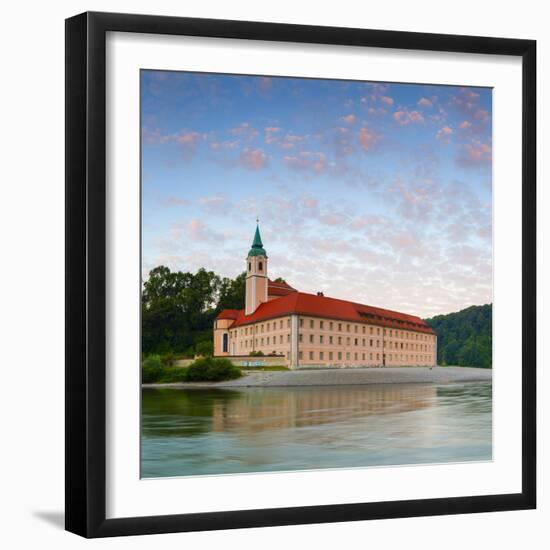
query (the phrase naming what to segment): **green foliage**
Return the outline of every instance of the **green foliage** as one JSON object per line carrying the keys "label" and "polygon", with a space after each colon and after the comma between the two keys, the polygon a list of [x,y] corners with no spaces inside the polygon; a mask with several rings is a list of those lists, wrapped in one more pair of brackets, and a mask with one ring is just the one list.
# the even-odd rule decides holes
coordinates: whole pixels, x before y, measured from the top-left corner
{"label": "green foliage", "polygon": [[472,306],[456,313],[436,316],[425,321],[438,333],[438,365],[453,365],[488,368],[492,368],[492,304],[480,306]]}
{"label": "green foliage", "polygon": [[265,354],[261,351],[251,351],[249,354],[249,356],[258,357],[263,357],[264,355]]}
{"label": "green foliage", "polygon": [[227,359],[215,359],[211,357],[199,358],[188,367],[165,366],[159,355],[150,355],[143,360],[142,367],[142,383],[170,383],[204,381],[220,381],[238,378],[241,376],[241,370],[235,366]]}
{"label": "green foliage", "polygon": [[196,354],[205,357],[211,357],[213,354],[213,344],[212,340],[208,341],[201,341],[197,342],[195,346],[195,350]]}
{"label": "green foliage", "polygon": [[241,373],[240,369],[233,365],[228,359],[207,357],[198,359],[187,368],[186,381],[218,381],[234,379],[240,377]]}
{"label": "green foliage", "polygon": [[143,283],[142,300],[142,351],[145,355],[154,354],[164,355],[175,354],[191,357],[196,353],[213,354],[204,342],[209,342],[212,347],[212,326],[214,318],[222,309],[229,308],[240,309],[244,307],[245,282],[245,272],[235,279],[221,278],[213,272],[200,269],[195,273],[172,271],[167,266],[159,266],[150,271],[147,280]]}
{"label": "green foliage", "polygon": [[143,360],[142,367],[142,383],[152,383],[157,382],[160,378],[163,372],[164,368],[160,355],[150,355]]}

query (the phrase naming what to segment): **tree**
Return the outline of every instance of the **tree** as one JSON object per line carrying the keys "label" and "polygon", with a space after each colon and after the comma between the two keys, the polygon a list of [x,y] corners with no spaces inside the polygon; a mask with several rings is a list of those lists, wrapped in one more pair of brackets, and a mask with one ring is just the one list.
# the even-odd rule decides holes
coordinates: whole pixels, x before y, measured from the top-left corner
{"label": "tree", "polygon": [[242,273],[235,279],[221,278],[213,272],[200,268],[196,273],[172,271],[167,266],[158,266],[152,270],[143,285],[142,296],[142,351],[145,355],[153,353],[160,354],[174,353],[192,355],[196,353],[212,356],[212,326],[215,316],[224,308],[239,309],[244,308],[245,283],[246,274]]}
{"label": "tree", "polygon": [[436,316],[425,321],[438,333],[438,363],[444,365],[451,365],[470,366],[486,368],[492,368],[492,304],[480,306],[472,306],[458,312],[445,315]]}

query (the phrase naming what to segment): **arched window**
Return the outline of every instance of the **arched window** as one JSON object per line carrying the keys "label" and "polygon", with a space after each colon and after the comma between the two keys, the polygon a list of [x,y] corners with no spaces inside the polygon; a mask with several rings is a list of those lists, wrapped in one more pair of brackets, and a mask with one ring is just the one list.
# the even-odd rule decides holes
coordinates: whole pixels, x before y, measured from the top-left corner
{"label": "arched window", "polygon": [[263,262],[260,261],[259,264],[259,271],[262,271],[263,267]]}
{"label": "arched window", "polygon": [[251,262],[249,262],[248,265],[248,270],[251,271]]}

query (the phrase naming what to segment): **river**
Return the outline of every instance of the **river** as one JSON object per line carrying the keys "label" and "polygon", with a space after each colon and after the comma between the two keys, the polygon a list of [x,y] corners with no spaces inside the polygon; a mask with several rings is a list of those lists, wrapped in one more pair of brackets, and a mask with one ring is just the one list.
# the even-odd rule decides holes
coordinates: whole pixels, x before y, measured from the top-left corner
{"label": "river", "polygon": [[489,382],[458,384],[412,384],[279,388],[207,389],[142,389],[142,478],[160,477],[396,465],[492,460],[492,386]]}

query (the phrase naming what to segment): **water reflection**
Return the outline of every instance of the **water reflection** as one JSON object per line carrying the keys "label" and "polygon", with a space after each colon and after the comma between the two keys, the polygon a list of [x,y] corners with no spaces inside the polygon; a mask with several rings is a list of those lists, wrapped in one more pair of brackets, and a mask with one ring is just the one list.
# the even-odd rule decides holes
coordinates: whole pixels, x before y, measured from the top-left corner
{"label": "water reflection", "polygon": [[144,389],[142,399],[142,476],[147,477],[359,466],[491,459],[491,383],[441,386],[421,384],[284,388],[250,388],[235,390],[206,390]]}

